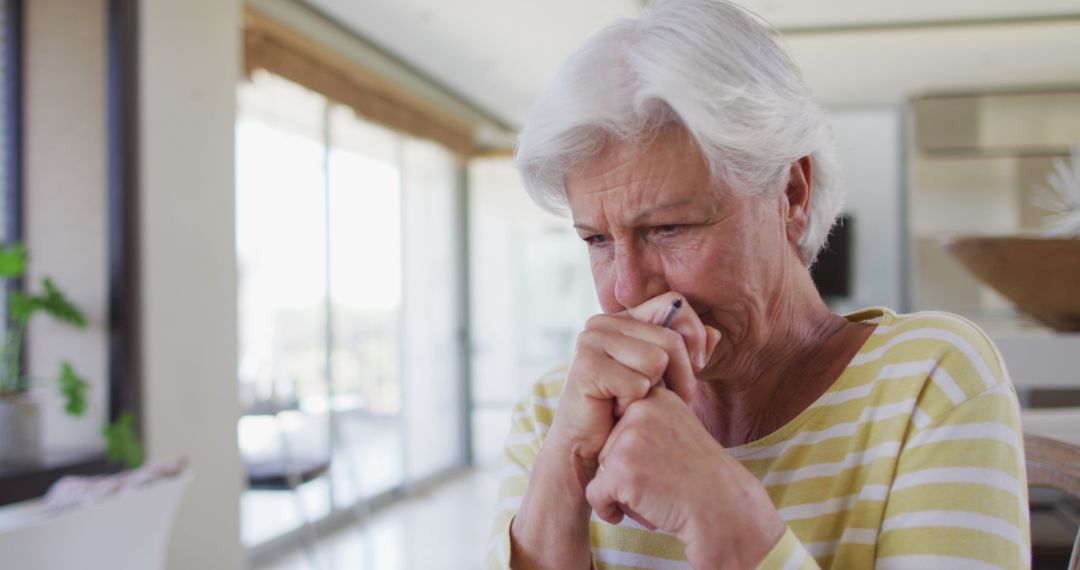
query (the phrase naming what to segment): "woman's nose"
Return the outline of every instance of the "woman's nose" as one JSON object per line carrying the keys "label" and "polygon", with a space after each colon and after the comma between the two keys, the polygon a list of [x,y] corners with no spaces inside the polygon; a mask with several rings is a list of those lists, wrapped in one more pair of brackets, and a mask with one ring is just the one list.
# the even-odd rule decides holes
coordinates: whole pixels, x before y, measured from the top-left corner
{"label": "woman's nose", "polygon": [[624,247],[616,249],[615,260],[615,271],[614,296],[617,302],[624,308],[636,307],[647,300],[667,291],[666,281],[663,274],[662,267],[646,253],[635,247]]}

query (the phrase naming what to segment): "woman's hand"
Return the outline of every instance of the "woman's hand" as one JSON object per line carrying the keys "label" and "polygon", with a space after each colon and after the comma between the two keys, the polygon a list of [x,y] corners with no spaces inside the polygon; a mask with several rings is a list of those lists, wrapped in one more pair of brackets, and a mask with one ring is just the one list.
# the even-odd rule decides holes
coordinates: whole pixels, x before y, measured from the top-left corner
{"label": "woman's hand", "polygon": [[554,422],[534,463],[528,488],[511,527],[513,567],[587,568],[590,560],[588,524],[591,509],[585,495],[586,487],[596,474],[599,456],[617,420],[634,403],[646,397],[662,380],[675,391],[688,396],[695,380],[694,373],[703,368],[720,338],[719,331],[704,326],[685,300],[667,328],[659,325],[680,295],[667,292],[619,315],[598,315],[591,318],[580,335]]}
{"label": "woman's hand", "polygon": [[688,560],[694,568],[754,568],[783,535],[785,527],[763,486],[711,436],[683,400],[671,390],[658,385],[643,399],[630,404],[610,435],[600,454],[600,470],[587,488],[587,499],[599,517],[612,524],[618,523],[625,514],[647,528],[670,532],[685,544]]}
{"label": "woman's hand", "polygon": [[595,474],[598,457],[616,421],[632,403],[642,399],[663,379],[670,388],[687,397],[695,381],[695,372],[703,368],[719,340],[719,332],[704,325],[685,301],[667,328],[659,325],[675,301],[683,298],[674,292],[661,295],[619,315],[597,315],[589,319],[583,332],[579,335],[576,350],[553,425],[544,445],[560,449],[571,458],[583,489]]}

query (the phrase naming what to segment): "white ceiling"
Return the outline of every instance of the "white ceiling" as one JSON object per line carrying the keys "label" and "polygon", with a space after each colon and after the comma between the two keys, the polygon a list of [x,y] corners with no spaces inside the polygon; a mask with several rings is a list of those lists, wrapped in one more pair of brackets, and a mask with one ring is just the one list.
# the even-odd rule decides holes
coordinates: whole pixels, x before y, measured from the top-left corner
{"label": "white ceiling", "polygon": [[[1080,84],[1080,0],[743,0],[743,4],[786,33],[789,48],[818,97],[829,106],[859,106],[896,104],[919,92],[1033,85]],[[635,17],[641,8],[640,0],[329,0],[306,0],[309,4],[506,122],[515,126],[569,53],[590,35],[617,17]]]}

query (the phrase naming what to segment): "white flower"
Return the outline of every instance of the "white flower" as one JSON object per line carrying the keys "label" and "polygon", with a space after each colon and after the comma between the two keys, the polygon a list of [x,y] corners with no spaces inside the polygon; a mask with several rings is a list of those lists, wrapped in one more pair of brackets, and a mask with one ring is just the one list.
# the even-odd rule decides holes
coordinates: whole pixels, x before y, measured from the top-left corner
{"label": "white flower", "polygon": [[1047,186],[1036,186],[1032,204],[1054,212],[1046,217],[1043,235],[1047,237],[1069,237],[1080,238],[1080,147],[1073,147],[1068,161],[1059,158],[1054,161],[1054,170],[1047,175]]}

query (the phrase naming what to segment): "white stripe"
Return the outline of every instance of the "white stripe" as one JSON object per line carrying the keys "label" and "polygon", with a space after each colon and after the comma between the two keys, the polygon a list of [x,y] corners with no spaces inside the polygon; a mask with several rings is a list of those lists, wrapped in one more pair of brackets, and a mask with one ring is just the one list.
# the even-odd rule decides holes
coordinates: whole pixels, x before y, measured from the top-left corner
{"label": "white stripe", "polygon": [[870,394],[876,384],[876,380],[856,387],[835,392],[828,392],[813,403],[810,408],[839,405],[854,399],[862,398]]}
{"label": "white stripe", "polygon": [[886,442],[862,451],[848,453],[842,461],[833,463],[824,463],[816,464],[790,471],[777,471],[766,474],[762,482],[767,486],[783,484],[816,477],[832,476],[842,472],[847,469],[854,467],[868,464],[880,458],[897,456],[899,449],[899,442]]}
{"label": "white stripe", "polygon": [[535,443],[537,443],[537,437],[535,433],[529,432],[523,433],[510,433],[506,438],[504,442],[504,447],[507,448],[520,445],[531,446]]}
{"label": "white stripe", "polygon": [[879,326],[874,333],[886,334],[895,329],[905,326],[917,327],[930,324],[925,322],[931,318],[938,318],[960,324],[962,327],[967,328],[972,325],[966,320],[956,318],[954,314],[941,311],[921,311],[917,313],[896,315],[900,317],[899,322],[894,322],[889,325]]}
{"label": "white stripe", "polygon": [[866,529],[849,527],[844,530],[841,539],[841,543],[873,545],[877,543],[878,529]]}
{"label": "white stripe", "polygon": [[508,550],[508,539],[505,535],[510,531],[504,530],[495,535],[489,542],[487,549],[489,553],[493,552],[503,567],[509,567],[510,557]]}
{"label": "white stripe", "polygon": [[883,365],[876,376],[876,379],[895,379],[913,376],[924,377],[938,367],[938,361],[934,359],[921,360],[895,363]]}
{"label": "white stripe", "polygon": [[641,530],[658,534],[670,536],[674,536],[673,534],[662,530],[650,530],[628,516],[624,516],[622,520],[616,525],[612,525],[602,519],[594,512],[593,512],[590,518],[591,521],[610,526],[615,526],[628,529]]}
{"label": "white stripe", "polygon": [[975,484],[997,488],[1015,495],[1020,495],[1020,484],[1017,479],[1006,473],[994,469],[967,467],[950,467],[925,469],[902,475],[896,478],[892,486],[893,492],[925,485],[944,484]]}
{"label": "white stripe", "polygon": [[592,551],[597,561],[615,565],[620,565],[655,570],[687,570],[692,568],[688,562],[668,559],[628,552],[598,547],[593,547]]}
{"label": "white stripe", "polygon": [[527,409],[515,411],[511,419],[511,422],[513,426],[525,425],[526,423],[533,424],[536,420],[530,410]]}
{"label": "white stripe", "polygon": [[817,558],[834,554],[838,545],[837,541],[825,541],[819,542],[804,543],[803,545],[806,550],[812,557]]}
{"label": "white stripe", "polygon": [[781,508],[778,512],[780,516],[785,522],[816,517],[823,515],[850,510],[857,501],[883,501],[888,497],[889,489],[887,485],[864,485],[859,493],[815,503],[811,503]]}
{"label": "white stripe", "polygon": [[894,337],[878,348],[866,353],[857,354],[851,361],[849,366],[856,366],[866,364],[882,358],[888,351],[897,345],[911,340],[938,340],[950,343],[968,358],[987,387],[991,387],[998,383],[995,376],[989,369],[979,352],[965,339],[959,335],[947,330],[926,328],[907,331]]}
{"label": "white stripe", "polygon": [[516,477],[528,477],[529,473],[523,466],[514,462],[508,461],[504,463],[497,476],[500,483],[508,479]]}
{"label": "white stripe", "polygon": [[924,412],[917,405],[914,412],[912,415],[912,422],[920,429],[924,429],[933,422],[932,418]]}
{"label": "white stripe", "polygon": [[910,440],[905,448],[910,449],[929,444],[961,440],[990,440],[1002,442],[1019,451],[1021,448],[1018,434],[1011,427],[998,423],[984,422],[977,423],[942,426],[921,431]]}
{"label": "white stripe", "polygon": [[805,549],[805,547],[801,548],[797,544],[793,551],[785,562],[782,570],[799,570],[805,562],[808,553]]}
{"label": "white stripe", "polygon": [[939,366],[935,368],[931,375],[931,381],[942,390],[952,403],[955,405],[959,404],[967,399],[966,395],[956,382],[947,371]]}
{"label": "white stripe", "polygon": [[918,361],[889,364],[881,367],[874,380],[863,385],[845,390],[829,393],[828,392],[816,401],[809,407],[817,407],[837,405],[869,395],[873,390],[879,381],[900,379],[911,377],[925,377],[938,365],[935,360]]}
{"label": "white stripe", "polygon": [[559,404],[560,396],[546,398],[535,395],[533,397],[533,402],[536,407],[546,408],[552,410],[557,410]]}
{"label": "white stripe", "polygon": [[907,513],[897,514],[885,520],[882,526],[882,534],[903,529],[922,528],[955,528],[968,529],[992,534],[1007,540],[1023,548],[1023,540],[1021,531],[1018,527],[1004,520],[983,514],[964,511],[919,511]]}
{"label": "white stripe", "polygon": [[893,323],[895,324],[885,325],[880,324],[877,326],[872,334],[877,335],[883,335],[888,334],[903,323]]}
{"label": "white stripe", "polygon": [[819,557],[834,554],[839,545],[846,544],[875,545],[877,537],[877,529],[870,529],[846,528],[840,540],[807,543],[804,545],[809,553],[815,557]]}
{"label": "white stripe", "polygon": [[525,410],[516,412],[512,418],[512,426],[520,426],[528,422],[531,426],[532,431],[542,435],[546,434],[550,427],[549,425],[532,414],[531,410]]}
{"label": "white stripe", "polygon": [[864,408],[856,421],[837,424],[823,430],[799,432],[794,436],[780,443],[769,446],[740,448],[732,448],[728,450],[733,456],[740,460],[760,459],[781,456],[794,446],[805,445],[814,445],[833,438],[853,436],[862,425],[876,423],[902,415],[909,415],[915,403],[915,399],[906,399],[895,403]]}
{"label": "white stripe", "polygon": [[1001,570],[1002,567],[972,559],[958,557],[938,555],[899,555],[880,558],[875,562],[875,570],[918,570],[948,568],[950,570]]}

